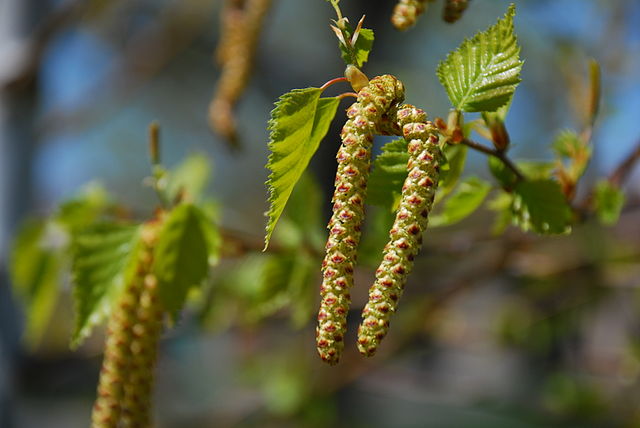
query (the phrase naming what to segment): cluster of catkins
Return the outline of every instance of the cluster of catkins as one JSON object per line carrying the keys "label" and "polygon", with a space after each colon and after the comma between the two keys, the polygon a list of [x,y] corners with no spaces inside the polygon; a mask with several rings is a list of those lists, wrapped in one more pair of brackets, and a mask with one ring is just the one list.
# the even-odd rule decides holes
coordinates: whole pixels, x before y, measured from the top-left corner
{"label": "cluster of catkins", "polygon": [[328,225],[329,237],[326,246],[326,255],[322,265],[321,305],[318,316],[317,347],[321,358],[330,364],[338,363],[344,345],[353,276],[364,213],[367,182],[370,167],[372,142],[374,134],[398,132],[407,140],[410,158],[407,166],[408,174],[402,189],[402,196],[395,220],[389,234],[390,239],[383,252],[383,260],[376,272],[376,280],[369,292],[369,300],[363,311],[363,320],[358,332],[358,347],[361,353],[368,356],[373,355],[389,327],[389,318],[395,311],[407,277],[412,268],[414,258],[419,250],[438,182],[441,156],[435,127],[427,121],[425,112],[410,105],[400,105],[404,99],[404,85],[393,76],[383,75],[373,79],[358,92],[357,101],[347,111],[348,120],[341,131],[342,144],[337,155],[338,166],[333,199],[333,215]]}
{"label": "cluster of catkins", "polygon": [[159,301],[157,280],[152,271],[154,245],[157,239],[157,224],[148,223],[143,226],[141,233],[141,248],[133,277],[125,287],[111,315],[108,325],[104,356],[98,387],[97,395],[92,414],[92,428],[118,428],[122,427],[139,428],[151,426],[151,399],[153,383],[153,370],[157,356],[158,343],[162,328],[163,310]]}
{"label": "cluster of catkins", "polygon": [[[418,17],[427,11],[428,4],[436,0],[399,0],[394,9],[391,19],[393,25],[399,30],[403,31],[408,29],[415,25]],[[462,15],[468,6],[469,0],[445,0],[442,16],[443,20],[449,23],[456,22]]]}

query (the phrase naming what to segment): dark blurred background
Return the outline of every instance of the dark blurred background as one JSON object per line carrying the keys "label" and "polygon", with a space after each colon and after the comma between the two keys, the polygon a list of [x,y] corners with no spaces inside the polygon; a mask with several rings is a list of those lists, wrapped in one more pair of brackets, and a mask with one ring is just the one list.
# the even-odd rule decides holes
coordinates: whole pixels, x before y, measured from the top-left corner
{"label": "dark blurred background", "polygon": [[[155,410],[158,427],[292,426],[414,427],[640,427],[640,179],[637,169],[626,182],[627,202],[619,223],[606,229],[589,220],[567,237],[537,238],[512,229],[500,237],[490,236],[491,214],[487,209],[456,226],[431,231],[381,353],[367,362],[350,349],[341,365],[326,368],[315,355],[313,313],[317,299],[317,274],[303,284],[314,304],[292,324],[284,314],[297,308],[295,298],[265,316],[242,316],[256,281],[221,274],[217,281],[229,288],[245,286],[242,297],[229,291],[228,302],[242,302],[232,316],[207,306],[225,306],[227,301],[207,302],[204,316],[193,309],[164,339],[159,363]],[[140,183],[149,173],[146,139],[146,124],[155,119],[162,125],[163,162],[173,166],[190,153],[201,152],[213,161],[211,193],[220,206],[222,226],[254,241],[261,241],[266,203],[267,122],[274,99],[291,88],[317,86],[344,72],[334,37],[327,25],[335,13],[324,0],[274,0],[259,45],[253,77],[236,111],[243,150],[234,152],[208,129],[207,109],[219,71],[212,60],[219,33],[219,0],[150,0],[120,1],[0,0],[0,427],[87,427],[101,360],[101,332],[73,354],[67,346],[74,315],[66,283],[44,338],[34,347],[21,340],[25,316],[7,281],[7,263],[11,242],[19,224],[28,216],[45,214],[89,182],[99,181],[139,216],[147,215],[155,204],[154,194]],[[507,122],[513,143],[512,157],[540,160],[549,159],[552,137],[563,128],[580,126],[575,107],[590,57],[599,61],[602,71],[602,100],[593,138],[595,155],[577,195],[584,196],[597,177],[608,176],[640,141],[640,3],[636,0],[517,0],[516,28],[525,65]],[[388,23],[394,1],[343,0],[343,11],[353,22],[366,13],[366,25],[376,31],[376,43],[365,70],[369,76],[391,72],[405,82],[408,102],[421,106],[433,116],[447,114],[448,100],[435,75],[436,65],[465,38],[493,23],[507,9],[508,0],[475,0],[459,23],[447,25],[440,18],[440,5],[433,6],[413,30],[400,34]],[[317,208],[327,219],[341,120],[337,120],[311,165],[323,193]],[[349,344],[374,270],[365,266],[358,274]],[[220,272],[233,272],[263,256],[256,252],[222,262]],[[466,171],[488,177],[484,156],[471,153]]]}

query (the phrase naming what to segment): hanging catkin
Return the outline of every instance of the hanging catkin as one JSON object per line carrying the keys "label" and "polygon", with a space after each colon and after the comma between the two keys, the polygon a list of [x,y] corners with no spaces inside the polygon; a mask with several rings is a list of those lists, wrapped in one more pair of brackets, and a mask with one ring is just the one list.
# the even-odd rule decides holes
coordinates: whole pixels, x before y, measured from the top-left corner
{"label": "hanging catkin", "polygon": [[216,54],[218,62],[222,65],[221,74],[217,83],[214,96],[209,107],[209,120],[212,128],[234,145],[237,144],[237,133],[233,109],[248,83],[252,68],[258,40],[264,19],[270,7],[272,0],[228,0],[222,13],[221,36]]}
{"label": "hanging catkin", "polygon": [[[142,290],[137,308],[136,319],[131,329],[133,338],[130,349],[131,353],[131,375],[124,389],[125,394],[123,404],[123,427],[151,427],[151,410],[154,374],[158,350],[158,343],[162,329],[163,311],[158,294],[158,281],[149,268],[140,273],[143,275]],[[142,256],[145,262],[145,266],[150,267],[153,263],[153,251],[157,236],[157,228],[150,223],[142,236],[144,247]]]}
{"label": "hanging catkin", "polygon": [[462,15],[467,8],[470,0],[445,0],[445,3],[443,11],[443,20],[449,23],[453,23],[460,19]]}
{"label": "hanging catkin", "polygon": [[399,30],[404,31],[415,25],[418,17],[426,11],[429,2],[434,0],[399,0],[394,8],[391,21],[395,28]]}
{"label": "hanging catkin", "polygon": [[370,356],[375,353],[380,342],[388,331],[390,317],[395,311],[406,282],[407,277],[413,266],[413,261],[421,246],[423,232],[426,228],[439,178],[439,164],[442,159],[434,126],[427,121],[425,112],[407,104],[399,110],[397,116],[404,137],[408,143],[409,160],[407,166],[408,174],[403,186],[401,199],[394,223],[389,233],[390,239],[383,251],[383,259],[376,273],[376,279],[369,291],[369,299],[362,313],[363,319],[358,331],[358,348],[363,355]]}
{"label": "hanging catkin", "polygon": [[103,362],[98,387],[97,395],[92,414],[92,428],[117,428],[123,413],[122,402],[124,398],[124,385],[130,378],[131,368],[130,349],[133,338],[132,327],[135,322],[137,307],[142,287],[143,278],[142,274],[136,274],[132,281],[127,285],[109,320]]}
{"label": "hanging catkin", "polygon": [[115,428],[126,427],[147,428],[151,426],[150,412],[154,370],[157,353],[157,344],[161,329],[163,311],[157,296],[157,282],[152,274],[153,250],[157,235],[157,226],[153,221],[142,226],[141,237],[141,246],[134,277],[126,287],[111,316],[108,327],[104,358],[98,388],[98,396],[95,403],[92,416],[92,428]]}
{"label": "hanging catkin", "polygon": [[404,99],[404,86],[394,76],[384,75],[371,80],[368,85],[359,91],[357,101],[347,111],[348,120],[341,131],[342,144],[337,154],[338,168],[336,176],[333,200],[333,215],[328,225],[329,237],[326,246],[326,255],[322,265],[323,280],[320,291],[322,298],[318,316],[317,339],[317,348],[322,359],[330,364],[337,363],[341,354],[346,326],[346,319],[350,304],[350,289],[353,284],[353,274],[363,215],[367,181],[370,167],[372,141],[381,117]]}

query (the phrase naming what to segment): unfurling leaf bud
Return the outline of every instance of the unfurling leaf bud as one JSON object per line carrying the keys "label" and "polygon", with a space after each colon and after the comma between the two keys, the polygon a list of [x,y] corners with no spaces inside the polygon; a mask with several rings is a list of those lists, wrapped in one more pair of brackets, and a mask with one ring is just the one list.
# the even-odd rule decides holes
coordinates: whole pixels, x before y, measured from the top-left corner
{"label": "unfurling leaf bud", "polygon": [[483,114],[483,117],[487,126],[489,129],[494,147],[499,151],[505,151],[508,147],[510,143],[510,138],[503,121],[498,115],[489,113],[487,114]]}
{"label": "unfurling leaf bud", "polygon": [[380,342],[387,333],[391,315],[395,312],[408,275],[412,269],[414,258],[419,251],[422,240],[422,234],[428,224],[428,216],[432,206],[439,179],[439,172],[442,155],[438,144],[439,140],[434,125],[426,121],[426,112],[406,104],[397,113],[399,124],[402,128],[403,136],[408,142],[409,160],[407,166],[408,174],[403,186],[401,199],[394,223],[389,233],[390,239],[383,252],[383,259],[376,273],[376,279],[369,291],[369,299],[362,313],[362,322],[358,331],[358,348],[363,355],[370,356],[375,353]]}
{"label": "unfurling leaf bud", "polygon": [[345,72],[345,76],[355,91],[358,92],[369,84],[369,80],[365,74],[357,67],[351,64],[346,67]]}

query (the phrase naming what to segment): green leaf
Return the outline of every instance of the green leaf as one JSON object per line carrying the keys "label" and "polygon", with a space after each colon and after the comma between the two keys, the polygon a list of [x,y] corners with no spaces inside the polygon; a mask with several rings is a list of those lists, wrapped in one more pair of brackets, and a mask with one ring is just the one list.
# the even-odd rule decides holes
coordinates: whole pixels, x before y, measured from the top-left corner
{"label": "green leaf", "polygon": [[523,63],[519,58],[520,49],[517,42],[513,26],[513,19],[516,7],[512,4],[503,18],[483,32],[478,33],[471,39],[467,39],[440,64],[437,71],[438,76],[447,93],[452,104],[456,109],[469,112],[488,111],[495,111],[509,102],[520,80],[520,73]]}
{"label": "green leaf", "polygon": [[[542,161],[517,161],[516,165],[525,177],[529,180],[538,180],[549,179],[553,174],[555,166],[554,162]],[[493,156],[489,156],[487,160],[490,171],[503,188],[508,189],[512,189],[518,180],[516,176],[511,169],[506,166],[501,160]]]}
{"label": "green leaf", "polygon": [[94,183],[90,183],[84,187],[80,193],[73,198],[62,203],[55,214],[54,219],[72,234],[82,230],[94,223],[115,207],[106,190],[100,184]]}
{"label": "green leaf", "polygon": [[539,234],[563,234],[571,231],[571,210],[557,182],[550,180],[526,180],[517,183],[514,189],[513,201],[511,205],[514,223],[526,231],[531,230]]}
{"label": "green leaf", "polygon": [[569,130],[564,130],[559,133],[554,140],[552,147],[556,153],[564,170],[564,174],[568,176],[573,183],[577,182],[584,173],[587,167],[592,154],[592,149],[589,144],[573,131]]}
{"label": "green leaf", "polygon": [[495,112],[483,111],[482,113],[482,117],[488,127],[492,123],[497,121],[504,122],[509,111],[512,103],[512,96],[504,105],[498,108]]}
{"label": "green leaf", "polygon": [[199,201],[202,197],[203,192],[206,188],[212,171],[210,160],[206,156],[199,154],[194,154],[189,156],[177,166],[168,172],[166,176],[166,193],[170,201],[176,200],[181,192],[184,199],[188,201]]}
{"label": "green leaf", "polygon": [[386,207],[373,207],[367,214],[366,226],[358,252],[358,263],[374,269],[380,264],[380,256],[384,247],[389,242],[389,231],[395,219],[395,212]]}
{"label": "green leaf", "polygon": [[139,227],[105,223],[94,226],[76,235],[72,247],[73,264],[72,268],[74,287],[74,297],[77,313],[75,330],[72,336],[72,347],[77,347],[90,333],[93,327],[103,321],[108,315],[126,283],[132,279],[136,269],[139,244]]}
{"label": "green leaf", "polygon": [[268,221],[266,228],[265,245],[266,249],[276,224],[285,207],[294,187],[307,167],[320,142],[328,131],[331,122],[336,113],[339,102],[339,98],[319,98],[322,90],[318,88],[307,88],[294,90],[281,96],[272,113],[268,128],[271,130],[269,146],[271,153],[266,167],[271,171],[267,183],[270,194],[269,199],[270,207],[267,213]]}
{"label": "green leaf", "polygon": [[50,322],[61,286],[61,272],[64,261],[64,250],[67,246],[69,236],[58,225],[50,221],[38,220],[29,220],[22,225],[13,245],[10,260],[10,270],[11,282],[14,292],[23,305],[26,314],[23,339],[28,347],[33,348],[39,343]]}
{"label": "green leaf", "polygon": [[[382,146],[381,152],[375,159],[369,180],[368,189],[367,203],[392,209],[396,206],[401,195],[402,186],[407,176],[407,165],[409,158],[406,141],[401,137]],[[467,146],[459,145],[446,145],[445,150],[445,160],[441,168],[441,174],[436,201],[440,200],[450,193],[456,185],[465,165],[467,150]]]}
{"label": "green leaf", "polygon": [[594,190],[594,205],[596,214],[600,222],[605,225],[613,225],[617,222],[625,202],[625,195],[619,188],[613,185],[607,180],[602,180],[597,183]]}
{"label": "green leaf", "polygon": [[[353,64],[355,58],[355,66],[361,67],[367,62],[369,54],[372,48],[374,40],[374,34],[373,30],[366,28],[361,28],[354,47],[354,59],[352,56],[349,49],[341,43],[338,44],[341,52],[341,56],[346,64]],[[353,31],[349,25],[347,24],[346,32],[349,39],[353,36]]]}
{"label": "green leaf", "polygon": [[374,162],[372,171],[369,178],[368,189],[367,203],[385,207],[392,208],[400,196],[402,187],[407,175],[407,165],[409,158],[406,139],[401,138],[385,144],[382,148],[381,152],[376,158]]}
{"label": "green leaf", "polygon": [[208,263],[211,246],[216,241],[212,239],[211,221],[198,207],[187,203],[176,206],[168,215],[159,234],[154,253],[154,272],[157,277],[159,286],[159,296],[165,308],[175,317],[183,307],[187,294],[192,287],[201,285],[208,275]]}
{"label": "green leaf", "polygon": [[583,148],[584,144],[582,140],[575,131],[569,130],[562,130],[555,138],[551,146],[558,156],[568,158],[574,157],[576,153],[580,152]]}
{"label": "green leaf", "polygon": [[494,178],[498,181],[503,188],[508,189],[512,189],[515,185],[518,180],[516,175],[499,159],[493,156],[488,156],[487,160],[489,169]]}
{"label": "green leaf", "polygon": [[499,191],[494,198],[487,202],[487,208],[497,213],[491,231],[494,236],[501,235],[513,221],[512,207],[513,195],[504,191]]}
{"label": "green leaf", "polygon": [[464,169],[468,147],[464,145],[460,144],[453,145],[447,144],[444,149],[444,156],[446,161],[441,168],[441,173],[440,180],[436,196],[436,204],[451,192],[455,187]]}
{"label": "green leaf", "polygon": [[526,161],[517,161],[516,164],[517,166],[527,179],[532,180],[538,180],[547,179],[551,178],[556,167],[555,162],[543,161],[538,161],[528,160]]}
{"label": "green leaf", "polygon": [[307,244],[321,252],[324,248],[326,238],[322,212],[322,193],[317,182],[310,173],[305,172],[294,189],[277,229],[274,233],[274,237],[280,245],[290,248],[298,248]]}
{"label": "green leaf", "polygon": [[457,223],[465,218],[475,211],[482,203],[491,189],[491,185],[487,182],[477,177],[468,177],[459,184],[456,190],[444,203],[440,205],[438,210],[430,217],[429,222],[430,227],[436,227],[445,226]]}
{"label": "green leaf", "polygon": [[319,261],[304,251],[299,250],[276,254],[251,253],[241,259],[218,277],[212,289],[204,322],[216,324],[227,323],[237,315],[243,322],[254,324],[288,306],[293,324],[300,327],[308,321],[315,308],[315,293],[312,284],[315,278]]}

